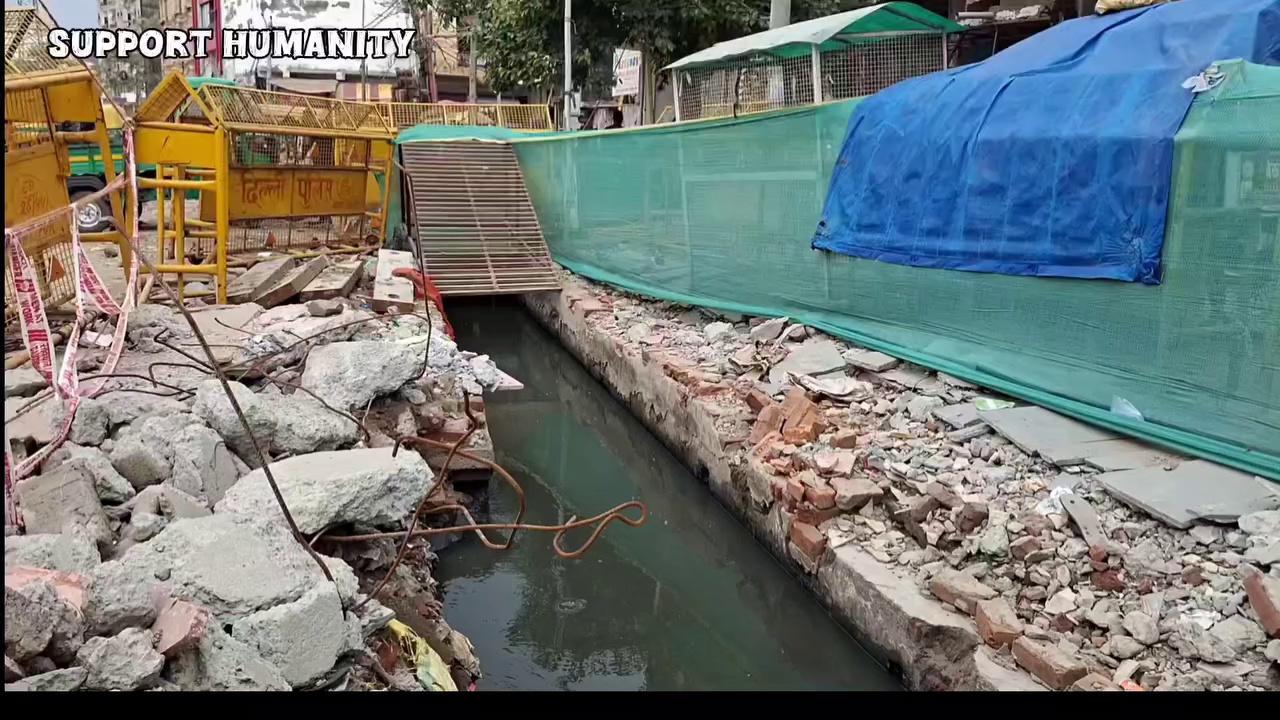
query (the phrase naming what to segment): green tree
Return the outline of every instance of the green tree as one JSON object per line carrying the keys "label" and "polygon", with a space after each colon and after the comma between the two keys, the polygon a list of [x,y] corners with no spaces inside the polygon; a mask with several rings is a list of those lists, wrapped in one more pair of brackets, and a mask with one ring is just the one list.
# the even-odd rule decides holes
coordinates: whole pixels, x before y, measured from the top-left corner
{"label": "green tree", "polygon": [[[766,29],[770,0],[573,0],[573,76],[578,89],[601,89],[612,85],[612,52],[619,46],[644,51],[650,71],[714,43]],[[563,63],[563,0],[409,0],[419,8],[431,7],[443,16],[458,21],[471,15],[477,18],[475,37],[477,53],[486,59],[489,87],[504,93],[520,88],[550,90],[557,87]],[[791,12],[795,22],[870,3],[866,0],[795,0]],[[651,72],[648,82],[656,82]]]}

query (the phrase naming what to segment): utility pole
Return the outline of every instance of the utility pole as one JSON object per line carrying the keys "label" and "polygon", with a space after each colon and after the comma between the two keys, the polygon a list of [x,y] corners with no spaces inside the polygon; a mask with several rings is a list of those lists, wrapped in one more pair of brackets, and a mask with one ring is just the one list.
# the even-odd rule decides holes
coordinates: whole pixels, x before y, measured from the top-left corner
{"label": "utility pole", "polygon": [[438,102],[435,66],[435,44],[433,11],[429,6],[426,10],[426,40],[425,44],[426,50],[426,75],[428,100],[433,103]]}
{"label": "utility pole", "polygon": [[469,78],[468,102],[473,104],[477,102],[477,52],[475,40],[475,25],[478,20],[474,17],[470,20],[468,32]]}
{"label": "utility pole", "polygon": [[[362,57],[361,70],[361,100],[368,100],[367,65],[367,57]],[[361,28],[366,28],[366,0],[361,0]]]}
{"label": "utility pole", "polygon": [[[269,91],[272,89],[273,57],[272,53],[268,53],[266,59],[266,80],[264,84],[264,89]],[[273,17],[270,11],[269,3],[263,2],[262,6],[265,16],[265,20],[269,36],[273,35]]]}
{"label": "utility pole", "polygon": [[571,105],[572,69],[571,52],[572,0],[565,0],[564,19],[564,126],[566,130],[570,129],[569,120]]}
{"label": "utility pole", "polygon": [[771,0],[771,7],[770,14],[769,29],[775,29],[790,24],[791,0]]}

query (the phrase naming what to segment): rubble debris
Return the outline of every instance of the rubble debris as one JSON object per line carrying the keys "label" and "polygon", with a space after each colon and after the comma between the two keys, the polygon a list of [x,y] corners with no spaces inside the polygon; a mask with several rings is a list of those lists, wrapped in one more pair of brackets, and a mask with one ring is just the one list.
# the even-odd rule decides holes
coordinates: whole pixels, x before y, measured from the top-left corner
{"label": "rubble debris", "polygon": [[1023,636],[1012,642],[1013,655],[1018,664],[1046,685],[1055,690],[1063,690],[1082,678],[1088,673],[1087,667],[1052,645]]}
{"label": "rubble debris", "polygon": [[265,660],[251,647],[227,634],[217,623],[210,625],[196,647],[190,648],[174,656],[165,666],[164,679],[187,691],[287,691],[291,687],[280,670]]}
{"label": "rubble debris", "polygon": [[96,690],[133,690],[149,688],[157,683],[164,665],[164,658],[152,646],[150,633],[137,628],[129,628],[112,637],[96,637],[88,639],[77,655],[77,660],[86,672],[84,688]]}
{"label": "rubble debris", "polygon": [[[319,275],[304,288],[299,295],[300,302],[307,303],[310,311],[310,303],[317,300],[328,301],[336,298],[349,296],[363,276],[364,261],[359,259],[346,261],[334,262],[321,271]],[[312,316],[325,317],[329,315],[317,315],[312,311]],[[324,307],[332,308],[332,304]]]}
{"label": "rubble debris", "polygon": [[406,277],[396,275],[395,271],[401,269],[414,270],[417,266],[411,253],[380,248],[377,255],[377,265],[373,288],[372,305],[375,311],[383,313],[391,311],[412,312],[414,308],[414,286],[412,281]]}
{"label": "rubble debris", "polygon": [[43,533],[6,536],[4,540],[5,550],[5,565],[7,572],[18,565],[75,573],[86,573],[102,562],[100,554],[94,540],[85,532],[70,528],[68,532],[56,533]]}
{"label": "rubble debris", "polygon": [[5,618],[4,622],[5,640],[5,655],[20,662],[24,662],[44,652],[52,637],[53,629],[59,615],[57,608],[47,606],[6,584],[5,589]]}
{"label": "rubble debris", "polygon": [[343,313],[344,307],[340,301],[320,299],[318,300],[312,300],[306,303],[306,307],[309,314],[313,317],[329,317]]}
{"label": "rubble debris", "polygon": [[1023,634],[1023,624],[1011,606],[1002,598],[997,597],[978,601],[975,605],[974,616],[979,635],[985,643],[993,647],[999,647],[1010,644]]}
{"label": "rubble debris", "polygon": [[315,279],[329,266],[329,260],[323,255],[308,260],[293,268],[276,282],[254,297],[253,301],[264,308],[269,309],[281,304],[297,295]]}
{"label": "rubble debris", "polygon": [[1096,692],[1099,691],[1124,691],[1121,687],[1108,678],[1097,673],[1089,673],[1073,683],[1069,690],[1076,691]]}
{"label": "rubble debris", "polygon": [[1197,519],[1216,522],[1233,522],[1242,515],[1258,511],[1280,508],[1280,493],[1259,478],[1203,460],[1194,460],[1179,465],[1171,470],[1155,467],[1104,473],[1097,476],[1098,482],[1117,498],[1179,529],[1189,528]]}
{"label": "rubble debris", "polygon": [[150,627],[156,616],[156,611],[153,590],[158,584],[157,578],[143,567],[119,561],[108,561],[87,573],[88,586],[84,614],[89,633],[95,635],[114,635],[129,627]]}
{"label": "rubble debris", "polygon": [[65,692],[71,692],[79,689],[84,685],[88,674],[84,667],[71,667],[28,676],[12,684],[6,684],[5,691]]}
{"label": "rubble debris", "polygon": [[1253,568],[1246,568],[1243,584],[1251,607],[1265,631],[1272,638],[1280,637],[1280,580],[1265,575]]}
{"label": "rubble debris", "polygon": [[[332,343],[315,348],[308,357],[301,381],[302,386],[322,397],[331,405],[343,411],[363,410],[374,399],[394,392],[421,373],[423,368],[423,360],[419,351],[402,344],[366,341]],[[433,338],[432,345],[443,345],[442,338]]]}
{"label": "rubble debris", "polygon": [[[433,476],[426,462],[415,452],[401,452],[393,457],[391,448],[369,448],[301,455],[272,463],[270,469],[300,531],[310,535],[336,523],[355,523],[382,527],[398,527],[414,509],[431,484]],[[284,520],[263,472],[260,468],[242,478],[214,508],[216,513],[235,513],[268,521]]]}
{"label": "rubble debris", "polygon": [[231,636],[257,650],[259,655],[278,669],[290,685],[296,688],[307,684],[327,672],[348,645],[342,606],[335,586],[327,583],[315,587],[297,600],[255,613],[236,621],[232,627]]}
{"label": "rubble debris", "polygon": [[166,657],[172,657],[191,648],[196,647],[204,636],[211,619],[208,609],[194,603],[177,599],[169,598],[158,608],[157,617],[151,629],[155,638],[157,651]]}
{"label": "rubble debris", "polygon": [[16,485],[19,504],[27,531],[33,534],[62,532],[68,524],[81,526],[100,547],[110,545],[114,539],[96,490],[92,476],[81,466],[64,464],[48,472],[19,481]]}
{"label": "rubble debris", "polygon": [[978,602],[995,598],[999,594],[969,574],[959,571],[944,569],[933,576],[929,583],[929,589],[939,600],[952,605],[966,614],[974,614]]}
{"label": "rubble debris", "polygon": [[881,372],[892,369],[899,364],[899,360],[879,352],[860,348],[851,348],[842,354],[843,359],[850,365],[857,368],[873,372]]}
{"label": "rubble debris", "polygon": [[750,333],[750,337],[753,341],[760,342],[770,342],[778,338],[789,321],[786,317],[768,319],[751,328]]}
{"label": "rubble debris", "polygon": [[4,370],[5,398],[16,398],[33,396],[48,387],[48,383],[41,374],[29,365]]}
{"label": "rubble debris", "polygon": [[126,502],[136,494],[134,487],[113,466],[109,457],[98,448],[66,443],[53,452],[45,461],[42,469],[46,472],[64,463],[80,466],[82,470],[93,478],[96,491],[101,502],[105,504],[120,504]]}
{"label": "rubble debris", "polygon": [[787,373],[794,373],[800,375],[820,376],[836,371],[845,369],[845,362],[837,345],[832,340],[809,339],[794,347],[784,360],[776,365],[770,370],[769,379],[771,383],[780,383],[787,379]]}
{"label": "rubble debris", "polygon": [[297,261],[290,257],[280,257],[259,262],[240,275],[229,282],[227,292],[227,301],[234,306],[251,301],[278,284],[295,269]]}

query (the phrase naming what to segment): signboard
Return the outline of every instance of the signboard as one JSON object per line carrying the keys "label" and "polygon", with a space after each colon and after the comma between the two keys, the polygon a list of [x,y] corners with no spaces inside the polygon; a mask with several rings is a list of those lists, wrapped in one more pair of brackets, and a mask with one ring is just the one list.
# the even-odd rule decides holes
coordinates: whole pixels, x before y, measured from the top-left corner
{"label": "signboard", "polygon": [[613,98],[628,95],[638,95],[641,91],[640,75],[642,55],[641,51],[619,49],[615,49],[613,61],[615,82],[612,94]]}
{"label": "signboard", "polygon": [[[363,213],[366,208],[366,173],[364,169],[327,169],[323,170],[284,168],[254,169],[230,168],[230,196],[229,211],[231,220],[353,215]],[[214,204],[212,194],[205,194],[202,204],[202,218],[211,221]]]}
{"label": "signboard", "polygon": [[[70,201],[56,146],[50,143],[8,152],[5,164],[5,227],[12,227],[68,205]],[[66,223],[53,223],[23,237],[23,246],[30,254],[58,242],[69,239],[69,229]]]}

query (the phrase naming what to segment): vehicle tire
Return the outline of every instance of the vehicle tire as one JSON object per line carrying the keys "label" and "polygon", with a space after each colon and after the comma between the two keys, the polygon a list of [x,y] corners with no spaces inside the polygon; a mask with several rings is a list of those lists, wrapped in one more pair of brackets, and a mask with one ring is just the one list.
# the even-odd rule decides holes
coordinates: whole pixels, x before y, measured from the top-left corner
{"label": "vehicle tire", "polygon": [[[108,200],[104,197],[78,208],[76,217],[78,228],[81,233],[104,231],[110,227],[111,208]],[[75,202],[86,196],[93,194],[95,190],[86,188],[71,191],[71,200]]]}

